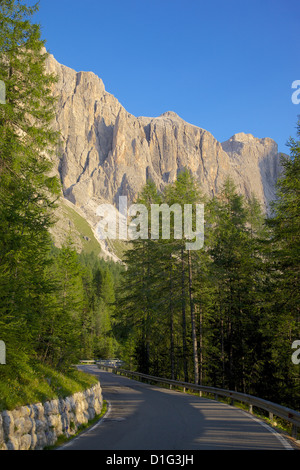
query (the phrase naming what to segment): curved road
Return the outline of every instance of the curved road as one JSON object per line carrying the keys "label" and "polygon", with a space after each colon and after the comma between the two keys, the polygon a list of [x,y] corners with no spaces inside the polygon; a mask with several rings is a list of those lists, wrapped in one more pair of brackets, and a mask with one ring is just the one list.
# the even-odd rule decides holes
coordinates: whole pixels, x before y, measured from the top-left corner
{"label": "curved road", "polygon": [[60,450],[190,450],[279,450],[292,449],[291,445],[283,437],[261,421],[237,408],[211,400],[194,396],[141,383],[133,380],[100,370],[95,366],[81,366],[81,370],[98,376],[101,384],[104,399],[108,402],[109,406],[108,412],[103,419],[90,429],[60,448]]}

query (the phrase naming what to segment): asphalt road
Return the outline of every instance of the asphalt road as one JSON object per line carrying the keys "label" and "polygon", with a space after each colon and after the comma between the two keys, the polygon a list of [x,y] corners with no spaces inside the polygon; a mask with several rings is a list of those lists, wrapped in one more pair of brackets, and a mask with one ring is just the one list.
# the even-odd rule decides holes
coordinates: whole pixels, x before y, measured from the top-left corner
{"label": "asphalt road", "polygon": [[145,384],[123,377],[99,370],[96,366],[81,366],[83,370],[99,377],[104,398],[109,404],[108,412],[100,422],[59,449],[60,450],[186,450],[194,451],[201,450],[279,450],[292,449],[288,441],[264,423],[239,409],[219,402]]}

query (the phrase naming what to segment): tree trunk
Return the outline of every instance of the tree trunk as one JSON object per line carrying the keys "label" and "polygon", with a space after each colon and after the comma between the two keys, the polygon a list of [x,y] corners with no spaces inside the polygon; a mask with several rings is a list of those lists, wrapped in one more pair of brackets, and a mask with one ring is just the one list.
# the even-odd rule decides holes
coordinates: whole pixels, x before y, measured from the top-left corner
{"label": "tree trunk", "polygon": [[203,383],[203,315],[202,308],[200,305],[199,320],[199,384],[202,385]]}
{"label": "tree trunk", "polygon": [[186,332],[186,304],[185,291],[184,260],[184,251],[183,246],[181,250],[182,264],[182,294],[181,292],[182,298],[182,324],[183,346],[183,360],[184,374],[184,378],[185,382],[188,382],[187,358],[187,353]]}
{"label": "tree trunk", "polygon": [[192,338],[193,349],[194,369],[194,383],[197,384],[199,383],[199,371],[198,350],[197,341],[195,317],[194,304],[192,288],[192,266],[191,253],[189,249],[188,254],[188,258],[189,286],[190,309],[191,316]]}
{"label": "tree trunk", "polygon": [[171,379],[174,380],[175,378],[175,370],[174,349],[174,317],[173,296],[173,281],[172,260],[172,253],[170,256],[170,310],[170,348],[171,370]]}

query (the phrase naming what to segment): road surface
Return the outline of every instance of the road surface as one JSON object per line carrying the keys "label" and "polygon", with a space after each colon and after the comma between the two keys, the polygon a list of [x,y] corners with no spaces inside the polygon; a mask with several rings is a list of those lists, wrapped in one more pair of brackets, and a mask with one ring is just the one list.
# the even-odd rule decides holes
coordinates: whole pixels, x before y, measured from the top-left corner
{"label": "road surface", "polygon": [[239,409],[219,402],[145,384],[110,373],[99,370],[95,365],[79,367],[84,371],[94,374],[99,377],[103,393],[103,397],[108,403],[109,409],[103,419],[90,429],[63,446],[58,450],[188,450],[192,451],[201,450],[279,450],[292,449],[288,441],[264,423]]}

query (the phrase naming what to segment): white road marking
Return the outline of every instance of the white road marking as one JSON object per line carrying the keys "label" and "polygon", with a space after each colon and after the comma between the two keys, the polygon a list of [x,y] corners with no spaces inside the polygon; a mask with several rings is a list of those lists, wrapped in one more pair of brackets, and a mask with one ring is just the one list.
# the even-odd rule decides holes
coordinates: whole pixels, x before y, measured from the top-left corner
{"label": "white road marking", "polygon": [[252,418],[254,421],[258,423],[264,427],[269,431],[276,436],[276,437],[287,450],[294,450],[294,449],[288,441],[279,433],[266,423],[263,421],[255,417],[251,414],[243,411],[242,409],[241,412],[248,417]]}
{"label": "white road marking", "polygon": [[91,432],[99,426],[100,426],[105,419],[107,419],[107,418],[111,412],[111,406],[110,402],[107,401],[107,406],[108,408],[105,414],[97,422],[97,423],[90,428],[82,432],[82,434],[81,434],[76,437],[75,437],[69,442],[61,446],[56,450],[60,450],[64,448],[72,446],[74,442],[78,441],[82,436]]}

